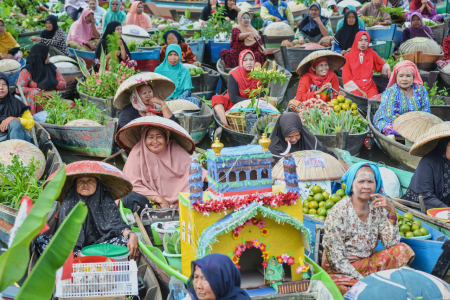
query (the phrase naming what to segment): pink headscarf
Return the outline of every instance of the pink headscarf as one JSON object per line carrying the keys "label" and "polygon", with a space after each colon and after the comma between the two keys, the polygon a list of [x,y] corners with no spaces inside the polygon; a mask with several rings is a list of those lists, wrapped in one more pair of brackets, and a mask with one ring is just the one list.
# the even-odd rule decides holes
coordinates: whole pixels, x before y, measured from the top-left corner
{"label": "pink headscarf", "polygon": [[136,25],[146,29],[152,28],[152,24],[149,17],[144,13],[140,14],[137,13],[137,5],[142,4],[140,1],[136,1],[131,5],[130,10],[126,18],[126,24],[129,25]]}
{"label": "pink headscarf", "polygon": [[389,82],[386,89],[392,86],[397,83],[397,79],[396,81],[398,71],[403,68],[405,68],[409,69],[412,73],[414,77],[413,85],[414,84],[419,85],[423,85],[423,82],[419,73],[417,66],[412,62],[408,60],[404,60],[396,64],[391,75]]}
{"label": "pink headscarf", "polygon": [[72,24],[70,28],[67,40],[68,44],[70,42],[75,42],[81,45],[83,45],[88,42],[94,37],[93,35],[93,31],[92,24],[90,24],[86,23],[85,19],[90,13],[94,12],[90,9],[84,9],[79,19]]}
{"label": "pink headscarf", "polygon": [[149,129],[154,128],[149,126],[142,133],[140,142],[134,146],[124,167],[123,172],[133,185],[133,191],[147,197],[151,200],[157,195],[161,196],[176,208],[178,208],[178,194],[181,192],[189,192],[189,169],[191,162],[190,154],[174,140],[169,140],[169,135],[167,131],[167,143],[164,149],[160,152],[156,154],[150,151],[145,144],[146,135]]}

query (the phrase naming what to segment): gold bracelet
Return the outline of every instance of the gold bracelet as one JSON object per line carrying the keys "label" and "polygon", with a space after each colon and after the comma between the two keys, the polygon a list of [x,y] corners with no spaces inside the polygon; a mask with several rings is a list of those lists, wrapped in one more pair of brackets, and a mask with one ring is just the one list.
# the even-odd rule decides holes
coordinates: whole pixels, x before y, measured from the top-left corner
{"label": "gold bracelet", "polygon": [[168,106],[167,104],[161,108],[161,111],[169,107]]}

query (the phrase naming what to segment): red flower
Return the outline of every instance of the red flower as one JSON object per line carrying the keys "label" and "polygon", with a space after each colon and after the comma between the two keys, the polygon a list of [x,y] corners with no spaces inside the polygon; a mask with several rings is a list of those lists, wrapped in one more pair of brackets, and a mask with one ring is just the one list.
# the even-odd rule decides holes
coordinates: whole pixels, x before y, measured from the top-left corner
{"label": "red flower", "polygon": [[232,259],[233,263],[238,264],[239,262],[239,257],[235,256],[233,256]]}
{"label": "red flower", "polygon": [[280,264],[283,264],[283,260],[279,255],[277,258],[277,262]]}
{"label": "red flower", "polygon": [[247,249],[251,249],[249,248],[253,247],[253,241],[247,241],[246,244]]}
{"label": "red flower", "polygon": [[263,228],[262,230],[261,228],[261,234],[262,236],[266,236],[268,233],[268,229],[267,228]]}
{"label": "red flower", "polygon": [[262,252],[266,251],[266,245],[263,243],[262,242],[259,248]]}
{"label": "red flower", "polygon": [[256,225],[257,225],[259,221],[255,218],[253,218],[252,221],[253,224]]}
{"label": "red flower", "polygon": [[235,264],[238,269],[240,269],[240,265],[239,264]]}
{"label": "red flower", "polygon": [[266,261],[262,263],[263,267],[266,268],[267,268],[268,264],[268,262]]}
{"label": "red flower", "polygon": [[294,257],[290,256],[287,260],[287,264],[290,266],[294,264],[295,262]]}

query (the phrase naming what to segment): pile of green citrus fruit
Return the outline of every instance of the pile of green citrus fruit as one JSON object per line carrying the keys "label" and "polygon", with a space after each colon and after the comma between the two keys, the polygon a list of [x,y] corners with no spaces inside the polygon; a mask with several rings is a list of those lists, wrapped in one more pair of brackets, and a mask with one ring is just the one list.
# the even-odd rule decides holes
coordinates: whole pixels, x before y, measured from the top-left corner
{"label": "pile of green citrus fruit", "polygon": [[311,188],[309,196],[303,202],[303,213],[305,214],[314,215],[315,218],[325,221],[327,215],[331,208],[345,196],[345,184],[343,184],[342,189],[337,190],[336,193],[331,195],[319,186],[317,185]]}
{"label": "pile of green citrus fruit", "polygon": [[429,234],[428,230],[426,228],[422,227],[421,221],[416,219],[415,221],[414,218],[412,214],[410,213],[406,213],[402,216],[398,214],[397,214],[399,230],[400,230],[400,236],[407,237],[414,237],[425,236]]}
{"label": "pile of green citrus fruit", "polygon": [[340,95],[335,99],[331,100],[330,103],[334,105],[333,107],[334,111],[338,113],[338,112],[343,111],[351,110],[353,115],[356,116],[360,115],[359,114],[357,105],[354,103],[349,99],[347,99]]}

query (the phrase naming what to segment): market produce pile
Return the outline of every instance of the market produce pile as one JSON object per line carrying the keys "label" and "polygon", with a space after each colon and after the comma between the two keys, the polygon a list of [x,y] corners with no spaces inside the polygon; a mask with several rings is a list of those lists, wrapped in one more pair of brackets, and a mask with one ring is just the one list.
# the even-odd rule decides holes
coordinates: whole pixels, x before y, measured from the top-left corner
{"label": "market produce pile", "polygon": [[398,223],[399,228],[400,232],[400,236],[405,237],[416,237],[425,236],[429,234],[428,230],[426,228],[422,227],[421,221],[416,219],[415,221],[414,218],[412,214],[410,213],[406,213],[402,216],[397,213]]}
{"label": "market produce pile", "polygon": [[200,75],[205,73],[202,68],[189,68],[189,70],[191,77],[199,76]]}
{"label": "market produce pile", "polygon": [[319,186],[317,185],[312,187],[309,196],[303,202],[303,213],[305,214],[314,215],[315,218],[325,221],[326,217],[328,213],[334,205],[345,197],[345,190],[346,186],[343,182],[342,188],[336,191],[336,193],[331,195]]}

